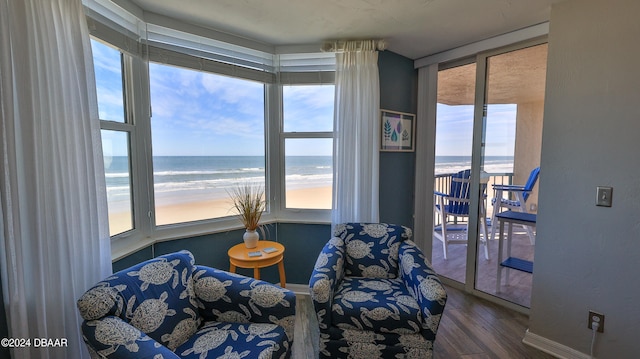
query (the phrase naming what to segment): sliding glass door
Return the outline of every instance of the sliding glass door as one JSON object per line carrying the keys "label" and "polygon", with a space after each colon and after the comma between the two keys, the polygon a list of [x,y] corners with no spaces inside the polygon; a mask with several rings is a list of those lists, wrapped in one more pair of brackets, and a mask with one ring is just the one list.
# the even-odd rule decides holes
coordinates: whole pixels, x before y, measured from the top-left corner
{"label": "sliding glass door", "polygon": [[[481,54],[468,61],[439,66],[437,80],[437,93],[434,180],[434,232],[431,250],[434,269],[442,276],[464,286],[468,290],[503,299],[526,308],[530,305],[532,274],[526,271],[505,268],[498,260],[499,232],[494,213],[510,210],[535,214],[537,210],[537,180],[525,200],[514,192],[496,190],[501,185],[525,185],[532,171],[539,167],[543,116],[547,45],[541,40]],[[514,226],[511,238],[511,256],[528,263],[534,263],[535,227]],[[451,193],[467,184],[466,215],[441,213],[447,208],[452,209]],[[468,170],[466,182],[455,177],[464,170]],[[505,260],[507,256],[507,241],[503,239]],[[497,283],[498,270],[503,278]],[[504,202],[513,207],[499,206]],[[448,194],[449,198],[440,196],[439,193]],[[444,225],[447,229],[446,234],[441,230]]]}
{"label": "sliding glass door", "polygon": [[[526,186],[531,174],[536,175],[540,162],[546,72],[547,43],[501,53],[491,54],[478,59],[486,64],[484,92],[481,153],[480,167],[489,179],[486,194],[486,218],[491,225],[488,237],[492,258],[487,262],[478,255],[475,285],[476,289],[526,307],[530,307],[530,300],[535,243],[535,227],[514,225],[511,236],[505,229],[502,256],[499,260],[498,250],[499,226],[493,214],[509,210],[536,214],[538,193],[537,178],[530,181],[531,192],[512,191],[513,187],[500,185]],[[496,282],[500,271],[500,283]]]}
{"label": "sliding glass door", "polygon": [[461,171],[470,170],[471,164],[475,90],[476,64],[472,62],[449,66],[438,71],[438,90],[437,94],[435,164],[434,170],[435,192],[443,194],[435,196],[436,204],[434,220],[434,237],[432,245],[432,263],[436,271],[441,275],[461,283],[466,283],[467,247],[461,242],[467,240],[469,233],[469,217],[462,214],[468,214],[468,206],[465,212],[458,215],[448,215],[446,211],[450,200],[442,196],[450,194],[452,186],[456,186],[462,182],[452,182],[452,175]]}

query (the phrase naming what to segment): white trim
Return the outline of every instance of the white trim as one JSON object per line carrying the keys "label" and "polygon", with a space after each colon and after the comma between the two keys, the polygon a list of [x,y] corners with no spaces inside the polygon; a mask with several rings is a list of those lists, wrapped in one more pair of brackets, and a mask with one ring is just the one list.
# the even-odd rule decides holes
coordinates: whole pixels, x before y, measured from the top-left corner
{"label": "white trim", "polygon": [[562,359],[590,359],[591,356],[583,353],[571,348],[538,335],[530,332],[528,328],[522,341],[525,344],[532,347]]}
{"label": "white trim", "polygon": [[470,44],[421,58],[414,60],[414,68],[419,68],[435,64],[454,60],[474,55],[487,50],[493,49],[542,36],[548,35],[549,31],[549,22],[539,24],[486,39]]}
{"label": "white trim", "polygon": [[433,215],[433,198],[434,178],[436,112],[436,106],[430,106],[431,103],[435,103],[437,99],[437,87],[438,65],[418,69],[418,105],[416,123],[416,153],[414,217],[414,240],[429,259],[432,255]]}
{"label": "white trim", "polygon": [[310,295],[309,288],[309,286],[304,284],[286,283],[286,289],[293,291],[296,295]]}
{"label": "white trim", "polygon": [[279,45],[275,46],[275,54],[288,54],[309,53],[315,53],[320,52],[322,47],[322,43],[312,43],[314,44],[292,45]]}
{"label": "white trim", "polygon": [[186,35],[192,38],[199,37],[204,40],[206,39],[210,41],[222,44],[230,48],[235,48],[243,52],[256,56],[260,56],[271,55],[275,53],[275,46],[243,37],[238,36],[228,33],[180,21],[170,17],[147,11],[144,11],[144,21],[149,25],[155,25],[155,28],[159,30],[163,28],[167,31],[173,30]]}

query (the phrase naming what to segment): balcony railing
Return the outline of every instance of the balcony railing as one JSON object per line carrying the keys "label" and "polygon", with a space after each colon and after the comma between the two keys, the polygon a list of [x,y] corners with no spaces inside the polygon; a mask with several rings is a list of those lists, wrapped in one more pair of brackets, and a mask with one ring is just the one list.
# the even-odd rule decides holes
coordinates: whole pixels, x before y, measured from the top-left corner
{"label": "balcony railing", "polygon": [[[491,217],[492,212],[491,199],[495,197],[492,185],[496,184],[503,185],[509,185],[513,184],[513,173],[488,173],[489,177],[487,185],[487,191],[485,199],[485,204],[487,211],[487,217]],[[448,174],[439,174],[435,175],[434,187],[434,191],[445,193],[449,192],[451,185],[452,172]],[[434,225],[436,226],[440,224],[440,220],[439,216],[434,216]],[[453,223],[457,223],[458,218],[452,218]],[[505,195],[509,195],[508,191],[504,191]]]}

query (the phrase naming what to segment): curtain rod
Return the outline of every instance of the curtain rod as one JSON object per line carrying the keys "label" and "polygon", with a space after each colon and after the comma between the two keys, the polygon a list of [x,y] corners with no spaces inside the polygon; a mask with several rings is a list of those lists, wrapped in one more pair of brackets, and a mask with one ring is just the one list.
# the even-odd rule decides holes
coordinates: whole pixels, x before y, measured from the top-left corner
{"label": "curtain rod", "polygon": [[325,41],[322,46],[321,50],[324,52],[336,52],[359,51],[373,51],[377,50],[382,51],[386,49],[387,43],[383,38],[379,40],[347,40]]}

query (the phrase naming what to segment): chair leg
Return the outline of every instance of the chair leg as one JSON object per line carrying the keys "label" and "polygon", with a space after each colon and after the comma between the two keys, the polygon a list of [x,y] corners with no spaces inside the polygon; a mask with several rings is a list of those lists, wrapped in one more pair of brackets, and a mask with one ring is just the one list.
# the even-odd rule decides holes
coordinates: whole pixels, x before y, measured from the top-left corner
{"label": "chair leg", "polygon": [[491,217],[491,226],[492,226],[490,235],[489,239],[492,240],[496,239],[495,238],[496,228],[496,214],[495,207]]}
{"label": "chair leg", "polygon": [[482,217],[480,218],[481,224],[481,229],[483,233],[483,237],[482,240],[484,247],[485,257],[486,261],[490,259],[489,255],[488,244],[489,244],[488,237],[488,229],[486,219],[486,215],[481,213]]}
{"label": "chair leg", "polygon": [[533,229],[529,226],[523,225],[523,226],[527,233],[529,237],[530,243],[531,245],[535,245],[535,236],[533,233]]}
{"label": "chair leg", "polygon": [[443,257],[446,261],[448,258],[447,239],[447,237],[446,222],[443,221],[442,225],[441,223],[441,231],[443,250]]}

